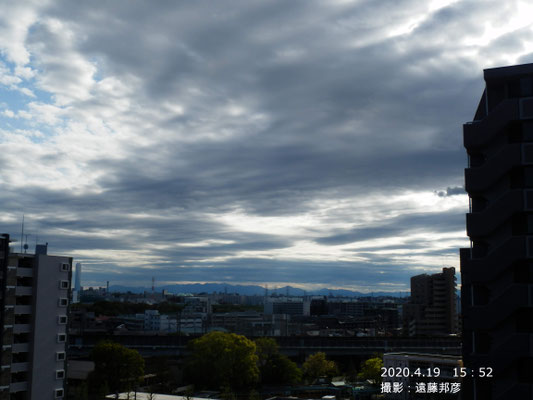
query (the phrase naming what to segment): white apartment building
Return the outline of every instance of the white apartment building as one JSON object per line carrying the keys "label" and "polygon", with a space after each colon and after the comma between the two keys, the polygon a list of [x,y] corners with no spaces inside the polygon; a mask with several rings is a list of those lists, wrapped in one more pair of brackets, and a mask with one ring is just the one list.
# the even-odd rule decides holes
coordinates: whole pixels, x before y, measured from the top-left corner
{"label": "white apartment building", "polygon": [[47,246],[39,245],[36,250],[38,254],[9,253],[9,235],[1,234],[0,239],[0,321],[2,332],[2,353],[0,363],[0,400],[56,400],[65,398],[64,388],[66,357],[68,310],[70,299],[70,291],[72,258],[47,255]]}

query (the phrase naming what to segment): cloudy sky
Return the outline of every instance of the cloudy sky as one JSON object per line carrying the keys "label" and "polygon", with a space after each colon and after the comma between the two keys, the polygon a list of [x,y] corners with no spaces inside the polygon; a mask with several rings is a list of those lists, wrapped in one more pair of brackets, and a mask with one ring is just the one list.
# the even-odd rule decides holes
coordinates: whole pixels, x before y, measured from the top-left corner
{"label": "cloudy sky", "polygon": [[482,69],[533,61],[532,7],[528,1],[309,0],[219,1],[44,1],[0,1],[0,231],[10,233],[19,249],[22,214],[31,250],[37,240],[49,243],[49,253],[70,256],[84,265],[83,286],[111,284],[144,285],[185,282],[226,282],[282,286],[346,288],[363,291],[407,290],[411,275],[437,272],[444,266],[459,266],[458,248],[468,246],[464,223],[469,200],[463,190],[463,170],[468,160],[462,145],[462,123],[471,120],[483,89]]}

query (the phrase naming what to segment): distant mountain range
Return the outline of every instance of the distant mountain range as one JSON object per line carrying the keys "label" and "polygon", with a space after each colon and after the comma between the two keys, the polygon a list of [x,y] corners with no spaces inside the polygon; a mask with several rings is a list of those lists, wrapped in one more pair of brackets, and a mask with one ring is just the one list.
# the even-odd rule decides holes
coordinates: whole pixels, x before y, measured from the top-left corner
{"label": "distant mountain range", "polygon": [[[170,293],[176,294],[181,293],[189,293],[193,294],[204,293],[225,293],[236,293],[242,295],[265,295],[265,288],[257,285],[235,285],[219,283],[206,283],[202,284],[183,284],[159,286],[155,288],[156,293],[166,289]],[[312,291],[304,291],[303,289],[288,286],[280,288],[272,289],[267,290],[269,294],[276,294],[283,295],[288,294],[292,296],[315,295],[332,295],[336,297],[362,297],[367,296],[378,297],[382,296],[405,297],[409,295],[409,292],[371,292],[365,293],[342,289],[332,289],[324,288]],[[128,291],[135,293],[142,293],[146,291],[151,291],[151,288],[141,287],[132,287],[117,285],[112,285],[109,289],[110,292],[120,292],[124,293]]]}

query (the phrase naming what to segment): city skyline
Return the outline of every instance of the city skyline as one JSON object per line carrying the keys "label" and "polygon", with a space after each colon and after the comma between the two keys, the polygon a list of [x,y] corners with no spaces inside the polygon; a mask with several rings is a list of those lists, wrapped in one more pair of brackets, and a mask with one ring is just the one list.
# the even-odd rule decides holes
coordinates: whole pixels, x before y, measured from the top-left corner
{"label": "city skyline", "polygon": [[277,286],[344,288],[363,292],[408,290],[411,276],[459,266],[459,247],[469,247],[464,218],[468,208],[463,172],[467,162],[462,142],[462,124],[472,119],[483,88],[482,69],[533,62],[529,46],[533,27],[527,18],[533,7],[524,2],[435,1],[424,3],[407,1],[276,1],[260,3],[237,1],[178,3],[59,1],[3,3],[0,18],[0,231],[19,241],[23,214],[31,250],[36,240],[49,243],[49,254],[64,254],[83,264],[83,286],[102,286],[106,283],[148,287],[153,275],[157,283],[220,282]]}

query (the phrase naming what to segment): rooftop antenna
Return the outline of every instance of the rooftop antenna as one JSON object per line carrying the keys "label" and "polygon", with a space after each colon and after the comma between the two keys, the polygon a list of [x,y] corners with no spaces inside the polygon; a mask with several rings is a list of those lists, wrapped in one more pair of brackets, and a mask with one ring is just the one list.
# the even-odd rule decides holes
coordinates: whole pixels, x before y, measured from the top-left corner
{"label": "rooftop antenna", "polygon": [[155,278],[153,275],[152,280],[152,296],[154,295],[155,287]]}

